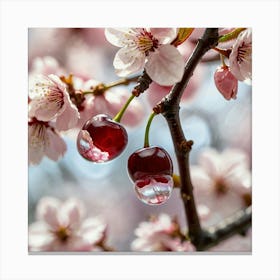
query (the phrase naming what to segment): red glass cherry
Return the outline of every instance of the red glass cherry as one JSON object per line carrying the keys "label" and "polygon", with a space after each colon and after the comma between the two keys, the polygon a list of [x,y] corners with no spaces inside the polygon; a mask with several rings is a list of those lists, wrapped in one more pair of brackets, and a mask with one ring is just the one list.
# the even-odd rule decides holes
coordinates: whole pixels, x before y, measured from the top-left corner
{"label": "red glass cherry", "polygon": [[170,156],[164,149],[159,147],[154,146],[140,149],[136,151],[129,157],[128,162],[128,172],[131,178],[134,182],[135,190],[139,199],[143,202],[150,205],[162,204],[168,200],[171,194],[173,187],[173,181],[172,177],[173,173],[173,166],[172,161]]}
{"label": "red glass cherry", "polygon": [[128,138],[127,133],[124,127],[119,123],[114,121],[108,116],[104,114],[100,114],[93,117],[86,122],[79,133],[77,139],[77,144],[78,152],[86,159],[90,161],[99,163],[109,161],[117,157],[125,148],[127,144]]}

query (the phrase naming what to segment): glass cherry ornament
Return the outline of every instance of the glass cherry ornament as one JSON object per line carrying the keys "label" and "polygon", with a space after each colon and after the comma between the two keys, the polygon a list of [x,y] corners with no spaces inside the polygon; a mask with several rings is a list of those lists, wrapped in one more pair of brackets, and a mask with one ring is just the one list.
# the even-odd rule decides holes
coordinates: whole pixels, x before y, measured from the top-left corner
{"label": "glass cherry ornament", "polygon": [[124,127],[119,123],[113,120],[108,116],[104,114],[100,114],[93,117],[86,122],[79,133],[77,139],[77,149],[81,156],[90,161],[98,163],[106,162],[111,160],[115,158],[120,155],[125,148],[127,144],[128,140],[128,136],[126,131]]}
{"label": "glass cherry ornament", "polygon": [[155,146],[150,147],[145,147],[141,149],[137,150],[132,154],[130,156],[128,160],[128,172],[130,177],[134,183],[135,190],[138,198],[143,202],[149,205],[157,205],[165,203],[169,198],[171,194],[173,187],[173,166],[171,158],[169,154],[163,148]]}

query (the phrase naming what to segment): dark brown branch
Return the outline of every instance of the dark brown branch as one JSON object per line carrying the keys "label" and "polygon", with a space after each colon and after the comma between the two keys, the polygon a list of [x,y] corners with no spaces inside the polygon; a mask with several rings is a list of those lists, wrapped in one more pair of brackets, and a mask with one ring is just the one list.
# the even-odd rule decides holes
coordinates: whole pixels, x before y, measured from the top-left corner
{"label": "dark brown branch", "polygon": [[160,102],[154,109],[156,113],[162,113],[168,124],[171,134],[178,163],[181,182],[181,196],[184,204],[189,232],[189,236],[193,244],[198,248],[199,248],[204,239],[204,233],[201,227],[199,219],[193,194],[193,188],[190,177],[189,164],[189,154],[193,141],[187,141],[184,135],[180,121],[179,114],[179,106],[182,95],[192,75],[194,70],[203,56],[208,50],[217,45],[219,37],[217,28],[208,28],[202,37],[198,42],[194,51],[187,62],[181,82],[178,82],[171,90],[167,97]]}
{"label": "dark brown branch", "polygon": [[251,227],[252,219],[252,206],[241,210],[237,212],[232,216],[225,219],[216,225],[211,227],[204,231],[205,235],[203,241],[197,249],[199,250],[203,250],[207,249],[232,236],[236,234],[246,235],[246,231]]}

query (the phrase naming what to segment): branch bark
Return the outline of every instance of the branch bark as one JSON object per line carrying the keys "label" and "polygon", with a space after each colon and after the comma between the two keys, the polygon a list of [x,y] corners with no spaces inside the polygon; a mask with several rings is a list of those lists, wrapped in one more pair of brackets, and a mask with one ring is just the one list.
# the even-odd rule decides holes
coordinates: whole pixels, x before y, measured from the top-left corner
{"label": "branch bark", "polygon": [[195,199],[193,193],[193,188],[190,176],[189,163],[189,155],[193,142],[185,138],[182,128],[179,116],[180,103],[182,95],[196,67],[205,53],[209,50],[217,45],[219,39],[218,28],[207,28],[202,37],[198,42],[192,54],[186,64],[183,76],[181,81],[174,85],[170,92],[153,110],[157,113],[161,113],[165,118],[169,127],[179,168],[181,184],[181,196],[184,205],[189,232],[188,233],[192,243],[196,246],[197,250],[203,250],[215,244],[233,234],[238,230],[245,229],[250,222],[250,213],[246,211],[246,215],[239,220],[233,219],[229,222],[226,222],[226,227],[224,221],[216,227],[205,230],[201,227],[196,207]]}
{"label": "branch bark", "polygon": [[216,245],[220,242],[236,234],[246,235],[248,228],[251,227],[252,217],[252,208],[251,206],[237,212],[232,216],[225,219],[214,226],[210,227],[205,231],[204,240],[201,244],[198,250],[205,250]]}

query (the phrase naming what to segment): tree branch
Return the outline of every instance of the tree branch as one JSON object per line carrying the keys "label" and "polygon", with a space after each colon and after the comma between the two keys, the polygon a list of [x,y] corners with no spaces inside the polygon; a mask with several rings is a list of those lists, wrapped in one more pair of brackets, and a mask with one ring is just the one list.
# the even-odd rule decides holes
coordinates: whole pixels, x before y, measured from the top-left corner
{"label": "tree branch", "polygon": [[172,138],[177,159],[179,167],[179,171],[181,180],[181,196],[184,204],[186,215],[189,232],[189,236],[193,244],[198,248],[199,248],[205,238],[204,237],[204,233],[201,227],[197,211],[193,194],[193,188],[190,177],[189,164],[189,154],[193,141],[187,141],[184,135],[180,121],[179,114],[179,106],[182,95],[192,75],[194,70],[204,54],[210,49],[217,45],[219,37],[217,28],[208,28],[202,37],[198,42],[192,54],[186,64],[183,76],[181,81],[174,85],[170,92],[154,109],[155,112],[160,113],[164,116],[168,124]]}
{"label": "tree branch", "polygon": [[246,235],[246,231],[251,227],[252,217],[252,208],[251,206],[237,212],[232,216],[227,218],[220,222],[216,225],[211,227],[204,231],[205,235],[204,234],[205,239],[204,240],[197,249],[199,250],[203,250],[207,249],[232,236],[236,234]]}

